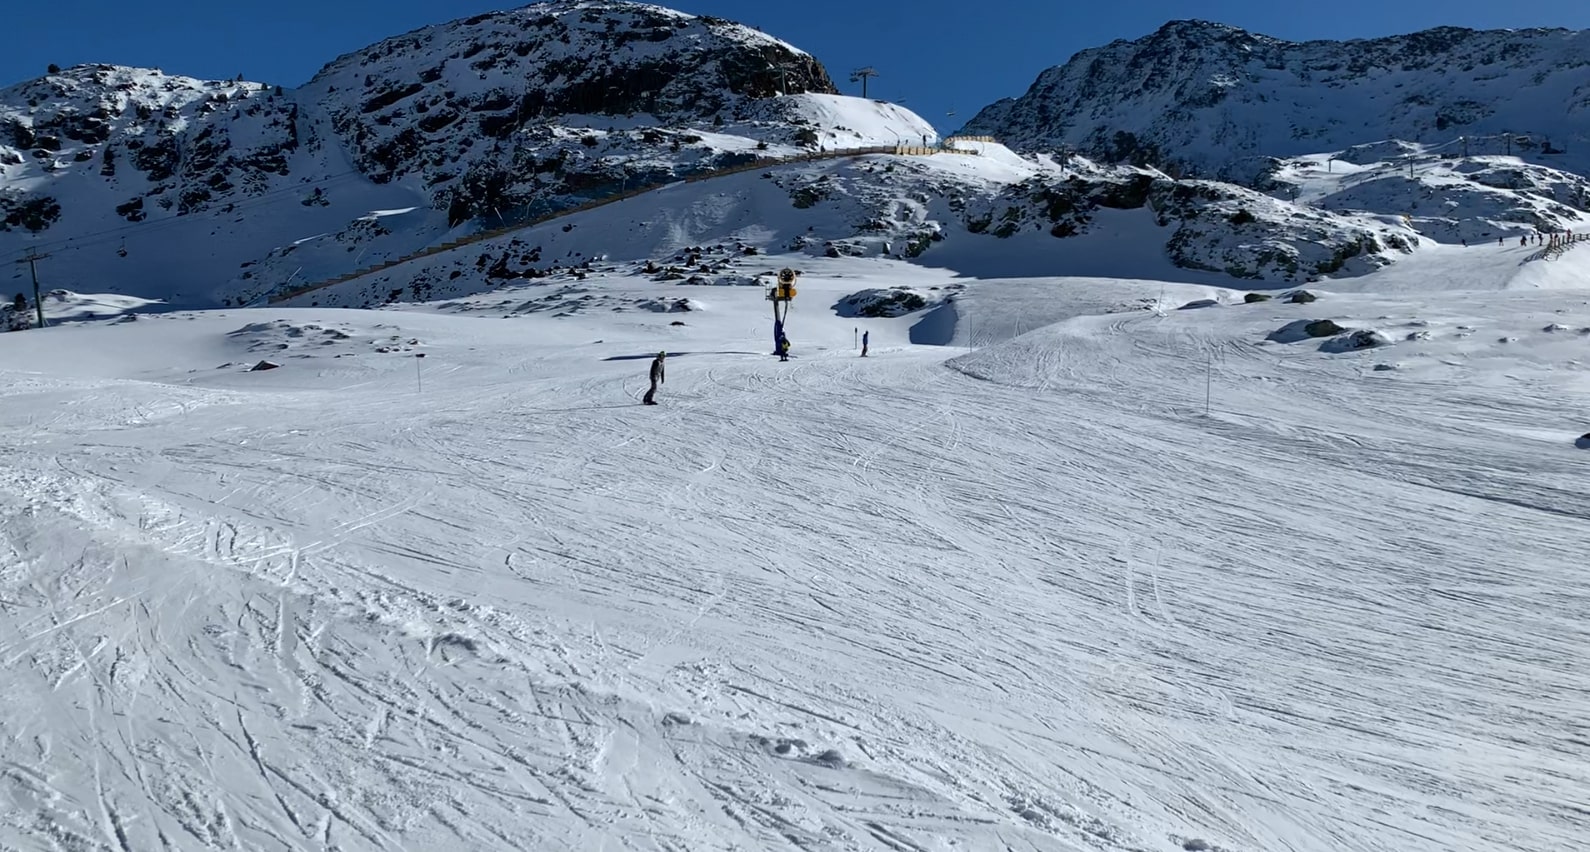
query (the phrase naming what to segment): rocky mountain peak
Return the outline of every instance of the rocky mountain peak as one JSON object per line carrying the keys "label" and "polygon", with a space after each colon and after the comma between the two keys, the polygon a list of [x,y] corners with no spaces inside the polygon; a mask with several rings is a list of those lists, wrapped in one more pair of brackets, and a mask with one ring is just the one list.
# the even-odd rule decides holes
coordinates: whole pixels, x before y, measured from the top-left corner
{"label": "rocky mountain peak", "polygon": [[1524,150],[1571,161],[1590,153],[1590,89],[1582,85],[1590,63],[1590,32],[1549,29],[1483,31],[1447,26],[1404,35],[1347,41],[1290,42],[1204,21],[1172,21],[1146,37],[1082,51],[1063,65],[1043,71],[1025,95],[995,103],[976,116],[961,132],[992,135],[1026,150],[1070,150],[1112,161],[1151,164],[1176,171],[1226,176],[1255,157],[1287,157],[1398,138],[1427,145],[1483,138],[1498,154],[1514,149],[1507,136],[1528,138]]}
{"label": "rocky mountain peak", "polygon": [[747,102],[786,92],[834,93],[834,86],[821,64],[808,54],[757,30],[719,18],[695,16],[653,5],[623,1],[561,0],[461,19],[388,39],[329,63],[305,88],[306,96],[327,106],[335,129],[363,172],[382,182],[427,169],[431,183],[440,162],[475,159],[465,149],[476,142],[495,147],[549,127],[606,124],[615,117],[639,124],[680,125],[720,118]]}
{"label": "rocky mountain peak", "polygon": [[734,97],[769,97],[781,90],[832,93],[836,90],[823,67],[808,54],[751,28],[719,18],[695,16],[642,2],[562,0],[463,19],[406,33],[340,58],[321,71],[310,85],[362,96],[357,106],[365,114],[393,116],[393,110],[437,105],[431,94],[467,99],[480,95],[467,106],[491,113],[506,99],[518,123],[569,114],[626,115],[645,113],[659,118],[710,115]]}

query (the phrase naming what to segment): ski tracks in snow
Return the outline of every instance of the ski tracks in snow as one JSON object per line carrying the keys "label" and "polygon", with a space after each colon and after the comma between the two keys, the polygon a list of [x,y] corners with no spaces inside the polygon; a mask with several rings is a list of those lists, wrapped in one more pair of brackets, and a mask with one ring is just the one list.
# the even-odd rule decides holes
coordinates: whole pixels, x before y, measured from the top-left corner
{"label": "ski tracks in snow", "polygon": [[[196,406],[168,428],[140,427],[161,406],[143,387],[133,409],[58,419],[0,480],[0,660],[16,681],[0,742],[0,842],[136,848],[597,848],[606,840],[646,849],[972,848],[1162,850],[1205,836],[1227,849],[1423,850],[1511,844],[1551,850],[1590,829],[1565,792],[1586,787],[1578,708],[1587,682],[1565,662],[1585,647],[1581,594],[1560,582],[1578,563],[1573,499],[1518,452],[1480,470],[1453,461],[1481,444],[1482,423],[1463,422],[1458,447],[1422,445],[1421,424],[1392,417],[1367,425],[1339,412],[1384,400],[1311,381],[1270,359],[1148,319],[1116,316],[963,357],[947,370],[937,356],[679,359],[660,408],[612,408],[630,375],[546,379],[534,392],[573,403],[554,414],[517,395],[442,386],[395,424],[386,388],[273,399],[270,428],[243,423],[223,406]],[[1258,379],[1208,419],[1189,367],[1218,346]],[[1450,488],[1412,487],[1372,465]]]}
{"label": "ski tracks in snow", "polygon": [[[477,425],[482,434],[459,442],[455,422],[440,417],[407,424],[388,447],[344,437],[337,422],[217,440],[197,436],[224,431],[196,421],[185,439],[81,447],[3,483],[9,512],[29,506],[34,522],[7,526],[15,567],[0,595],[31,615],[0,639],[9,671],[26,671],[15,700],[40,709],[16,716],[6,745],[7,793],[18,806],[0,826],[0,840],[53,836],[60,842],[128,848],[402,848],[460,842],[468,848],[591,848],[616,837],[640,848],[693,850],[742,846],[916,848],[932,837],[982,837],[993,823],[933,791],[855,767],[839,748],[854,730],[812,734],[834,723],[819,694],[794,701],[725,688],[718,662],[734,656],[725,642],[701,643],[697,630],[796,574],[776,560],[776,581],[677,567],[714,564],[721,521],[755,525],[753,512],[734,512],[722,476],[779,474],[733,441],[734,456],[699,453],[713,441],[652,449],[644,458],[656,485],[617,489],[635,438],[595,418],[548,435],[521,430],[510,413]],[[703,536],[658,559],[658,507]],[[578,521],[594,504],[610,506],[604,527],[632,534],[630,541],[583,536]],[[517,553],[538,567],[508,598],[495,566],[511,566]],[[579,616],[580,607],[631,609],[636,624]],[[47,554],[76,549],[86,556],[63,574],[44,562]],[[762,553],[753,527],[735,536],[749,559]],[[55,714],[77,720],[79,735],[62,743]],[[352,405],[343,414],[356,428],[366,414]],[[738,721],[714,707],[753,709]],[[57,772],[65,765],[83,766],[81,779]]]}

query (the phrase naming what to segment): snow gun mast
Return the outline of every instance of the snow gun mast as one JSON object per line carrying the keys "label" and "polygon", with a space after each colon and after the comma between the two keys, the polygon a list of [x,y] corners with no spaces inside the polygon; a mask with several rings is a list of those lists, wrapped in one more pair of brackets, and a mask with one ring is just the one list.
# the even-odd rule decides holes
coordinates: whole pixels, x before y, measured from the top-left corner
{"label": "snow gun mast", "polygon": [[766,290],[766,297],[773,305],[773,318],[774,354],[783,358],[787,356],[789,343],[785,334],[785,324],[790,304],[797,292],[795,285],[799,273],[787,267],[778,271],[775,283]]}
{"label": "snow gun mast", "polygon": [[776,304],[782,302],[786,303],[793,300],[797,292],[795,285],[798,274],[794,269],[784,268],[777,273],[776,283],[766,289],[766,298]]}

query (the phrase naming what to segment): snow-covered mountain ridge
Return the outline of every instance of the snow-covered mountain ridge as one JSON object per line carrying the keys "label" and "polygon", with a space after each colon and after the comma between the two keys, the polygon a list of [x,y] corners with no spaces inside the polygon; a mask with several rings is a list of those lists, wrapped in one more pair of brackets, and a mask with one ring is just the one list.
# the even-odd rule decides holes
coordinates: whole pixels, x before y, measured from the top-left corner
{"label": "snow-covered mountain ridge", "polygon": [[[415,178],[434,199],[446,197],[454,221],[516,207],[549,195],[584,195],[625,181],[708,168],[734,159],[735,154],[705,140],[710,131],[749,137],[748,148],[767,138],[742,126],[777,122],[786,117],[756,104],[782,91],[835,94],[826,70],[810,55],[757,30],[717,18],[695,16],[647,4],[607,0],[603,2],[559,2],[470,17],[391,38],[332,62],[304,88],[304,94],[323,104],[358,168],[378,182]],[[634,156],[647,151],[667,151],[663,156]],[[797,127],[783,126],[792,139]]]}
{"label": "snow-covered mountain ridge", "polygon": [[1173,21],[1147,37],[1082,51],[1063,64],[1044,71],[1022,97],[999,100],[973,118],[962,132],[991,134],[1021,150],[1070,150],[1107,160],[1132,161],[1220,176],[1246,176],[1254,171],[1249,158],[1300,156],[1394,138],[1424,145],[1450,144],[1471,154],[1517,155],[1583,172],[1590,161],[1590,32],[1549,29],[1480,31],[1447,26],[1406,35],[1363,40],[1291,42],[1205,21]]}
{"label": "snow-covered mountain ridge", "polygon": [[[90,279],[159,279],[161,296],[203,303],[219,301],[227,282],[273,251],[351,227],[382,211],[419,211],[364,258],[350,253],[335,271],[349,271],[379,256],[397,256],[463,232],[540,215],[643,185],[709,172],[755,159],[827,148],[937,141],[930,124],[894,105],[841,97],[817,60],[784,42],[733,22],[618,0],[545,3],[424,28],[340,57],[302,88],[286,90],[254,83],[193,80],[144,69],[84,65],[0,91],[0,250],[53,249],[60,279],[81,287]],[[176,258],[164,248],[174,244],[197,249]],[[102,280],[100,290],[128,286]]]}
{"label": "snow-covered mountain ridge", "polygon": [[[194,304],[237,304],[335,279],[482,233],[649,187],[725,173],[761,160],[875,146],[942,144],[930,124],[898,105],[834,94],[830,76],[810,54],[749,27],[639,3],[562,0],[423,28],[338,58],[298,90],[237,81],[205,81],[113,66],[81,66],[0,91],[0,251],[15,258],[30,248],[50,253],[47,287],[122,293]],[[1049,275],[1081,261],[1078,245],[1103,246],[1132,230],[1133,255],[1150,248],[1158,275],[1281,283],[1363,274],[1433,241],[1488,240],[1572,227],[1590,206],[1587,182],[1523,134],[1509,135],[1491,155],[1477,136],[1465,145],[1381,141],[1374,128],[1346,147],[1246,159],[1228,183],[1184,178],[1176,160],[1153,168],[1105,165],[1075,154],[1020,156],[989,142],[980,159],[891,157],[767,168],[772,195],[732,178],[672,188],[673,213],[639,215],[649,202],[624,200],[636,232],[565,239],[562,224],[391,269],[338,291],[340,304],[377,303],[445,290],[456,295],[499,287],[503,270],[526,276],[565,274],[594,257],[667,266],[680,249],[721,242],[759,250],[891,256],[977,274],[997,254],[1001,265]],[[1170,25],[1190,54],[1214,54],[1239,31],[1207,25]],[[9,265],[13,289],[27,289],[26,266]],[[1099,89],[1097,111],[1118,93]]]}

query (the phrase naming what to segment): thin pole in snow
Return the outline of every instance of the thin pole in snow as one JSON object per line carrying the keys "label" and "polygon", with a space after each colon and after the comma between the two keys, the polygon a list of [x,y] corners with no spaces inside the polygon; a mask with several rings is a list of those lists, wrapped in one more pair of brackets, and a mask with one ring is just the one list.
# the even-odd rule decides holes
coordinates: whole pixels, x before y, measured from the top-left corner
{"label": "thin pole in snow", "polygon": [[284,281],[282,283],[279,289],[281,291],[285,291],[289,286],[291,282],[302,270],[302,266],[300,266]]}
{"label": "thin pole in snow", "polygon": [[416,353],[416,387],[417,393],[422,392],[421,365],[421,359],[425,358],[425,353]]}
{"label": "thin pole in snow", "polygon": [[853,349],[859,349],[859,327],[855,327],[853,330]]}
{"label": "thin pole in snow", "polygon": [[1206,417],[1210,417],[1210,412],[1212,392],[1212,352],[1206,352]]}

